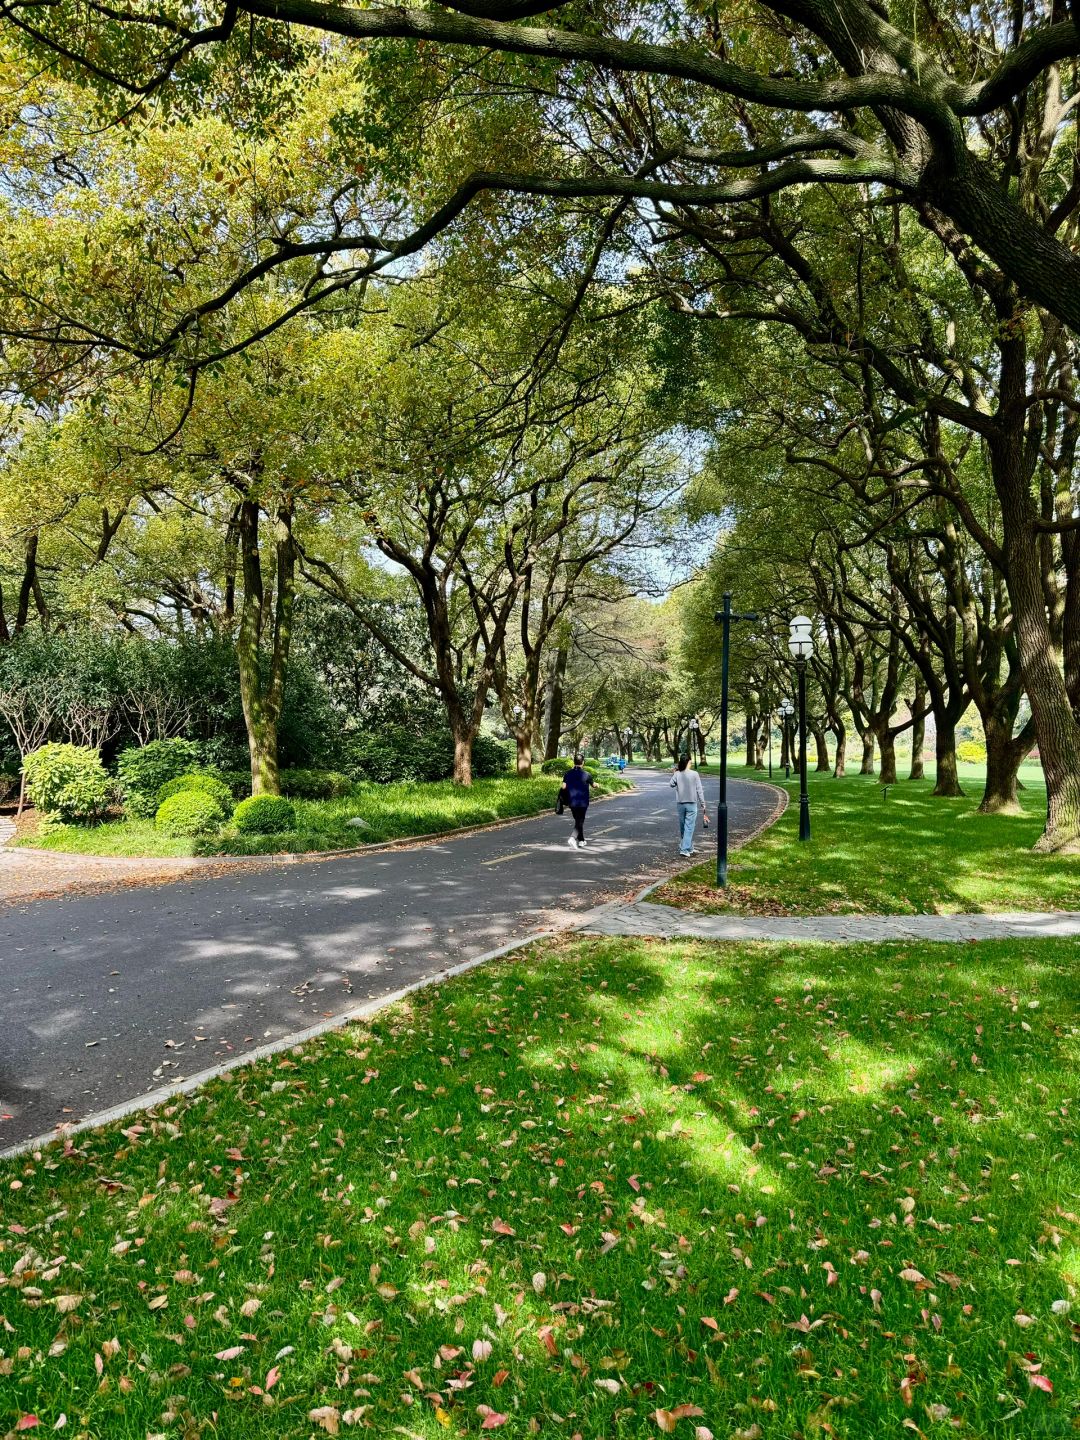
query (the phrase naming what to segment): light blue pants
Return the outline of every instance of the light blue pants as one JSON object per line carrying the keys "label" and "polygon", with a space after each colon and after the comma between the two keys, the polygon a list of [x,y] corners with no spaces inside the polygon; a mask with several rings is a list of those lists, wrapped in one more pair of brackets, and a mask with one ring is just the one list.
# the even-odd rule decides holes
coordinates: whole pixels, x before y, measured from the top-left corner
{"label": "light blue pants", "polygon": [[698,804],[694,802],[678,802],[677,806],[680,835],[680,854],[688,855],[692,848],[698,813]]}

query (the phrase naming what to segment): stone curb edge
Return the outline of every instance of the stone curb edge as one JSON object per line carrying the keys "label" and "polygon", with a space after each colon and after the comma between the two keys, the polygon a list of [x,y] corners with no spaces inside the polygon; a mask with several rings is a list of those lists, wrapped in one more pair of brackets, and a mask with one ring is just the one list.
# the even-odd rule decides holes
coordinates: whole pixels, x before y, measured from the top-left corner
{"label": "stone curb edge", "polygon": [[154,1109],[172,1099],[191,1092],[229,1072],[247,1067],[335,1030],[346,1028],[350,1024],[367,1019],[416,992],[442,983],[515,951],[576,928],[584,917],[575,915],[563,924],[519,938],[432,975],[423,977],[397,990],[264,1044],[192,1075],[94,1113],[68,1125],[59,1125],[52,1130],[0,1150],[0,1161],[10,1159],[63,1141],[86,1131],[100,1128],[130,1115]]}
{"label": "stone curb edge", "polygon": [[[733,848],[738,851],[757,838],[779,820],[788,807],[790,800],[789,792],[767,781],[747,781],[740,777],[741,782],[762,786],[773,791],[775,795],[773,811],[751,832],[737,841]],[[644,901],[649,895],[678,877],[677,874],[651,883],[634,896],[629,903],[635,905]]]}
{"label": "stone curb edge", "polygon": [[[290,864],[341,858],[436,843],[449,839],[510,826],[554,813],[546,809],[523,815],[510,816],[443,831],[373,842],[345,849],[298,852],[277,852],[264,855],[240,856],[228,855],[181,857],[125,856],[101,856],[79,852],[56,851],[24,846],[9,849],[10,855],[24,854],[58,860],[105,860],[118,865],[175,864],[178,876],[220,866],[251,867]],[[600,804],[635,792],[637,788],[632,782],[629,789],[598,796],[590,804]]]}

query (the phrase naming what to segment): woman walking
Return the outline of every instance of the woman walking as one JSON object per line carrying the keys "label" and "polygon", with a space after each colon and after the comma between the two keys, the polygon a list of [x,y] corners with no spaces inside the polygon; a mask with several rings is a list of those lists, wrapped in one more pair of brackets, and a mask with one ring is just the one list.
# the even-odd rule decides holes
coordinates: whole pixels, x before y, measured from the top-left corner
{"label": "woman walking", "polygon": [[584,834],[584,824],[589,803],[591,785],[593,778],[589,772],[584,769],[584,754],[575,754],[573,767],[565,773],[560,792],[560,796],[569,807],[574,820],[575,830],[568,839],[568,845],[572,848],[585,848],[587,844]]}
{"label": "woman walking", "polygon": [[699,807],[705,828],[709,825],[701,779],[697,771],[688,768],[690,756],[684,755],[678,761],[677,768],[670,782],[676,793],[680,843],[679,856],[687,857],[696,853],[693,842]]}

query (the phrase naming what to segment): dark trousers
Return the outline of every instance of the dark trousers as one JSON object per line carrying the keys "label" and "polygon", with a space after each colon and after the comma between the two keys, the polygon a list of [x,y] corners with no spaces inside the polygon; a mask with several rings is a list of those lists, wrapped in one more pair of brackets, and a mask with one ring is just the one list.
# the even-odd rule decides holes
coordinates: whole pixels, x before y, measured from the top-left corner
{"label": "dark trousers", "polygon": [[587,812],[587,806],[571,806],[571,812],[575,826],[575,836],[578,841],[584,841],[584,824]]}

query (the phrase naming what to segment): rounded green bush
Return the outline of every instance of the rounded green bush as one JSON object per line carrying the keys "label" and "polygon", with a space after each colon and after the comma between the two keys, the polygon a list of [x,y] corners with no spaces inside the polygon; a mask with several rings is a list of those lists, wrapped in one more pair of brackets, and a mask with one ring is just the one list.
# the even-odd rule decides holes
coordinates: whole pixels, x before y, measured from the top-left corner
{"label": "rounded green bush", "polygon": [[227,784],[217,776],[208,771],[192,771],[168,781],[160,789],[157,796],[159,806],[174,795],[187,791],[197,791],[207,794],[218,803],[223,820],[232,809],[234,801],[232,792]]}
{"label": "rounded green bush", "polygon": [[549,775],[562,775],[567,770],[572,767],[572,759],[565,757],[558,757],[544,761],[540,767],[541,773]]}
{"label": "rounded green bush", "polygon": [[295,829],[296,817],[294,806],[284,797],[261,795],[239,801],[233,812],[233,822],[239,832],[246,834],[275,834]]}
{"label": "rounded green bush", "polygon": [[26,794],[36,808],[45,814],[67,822],[83,822],[99,818],[107,809],[110,796],[110,782],[97,749],[92,747],[50,742],[26,757],[23,767],[26,778]]}
{"label": "rounded green bush", "polygon": [[217,829],[222,821],[223,815],[220,805],[211,794],[197,790],[182,790],[165,799],[158,808],[155,817],[155,828],[172,837],[195,837]]}
{"label": "rounded green bush", "polygon": [[125,807],[130,814],[143,818],[154,816],[159,803],[159,790],[169,781],[195,769],[201,762],[201,747],[197,742],[178,738],[159,740],[123,751],[117,760],[117,772],[123,791]]}
{"label": "rounded green bush", "polygon": [[975,764],[980,764],[986,762],[987,752],[984,744],[975,740],[965,740],[958,745],[956,750],[957,758],[963,762]]}

